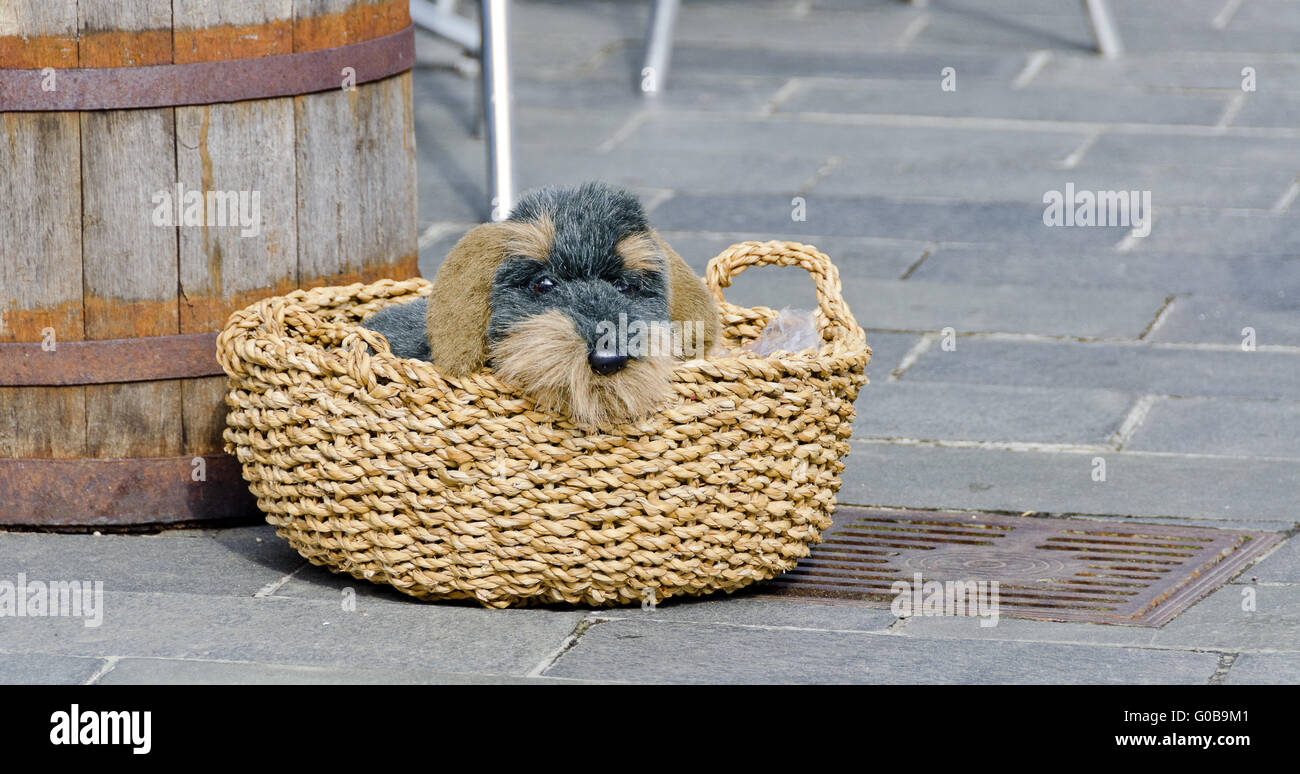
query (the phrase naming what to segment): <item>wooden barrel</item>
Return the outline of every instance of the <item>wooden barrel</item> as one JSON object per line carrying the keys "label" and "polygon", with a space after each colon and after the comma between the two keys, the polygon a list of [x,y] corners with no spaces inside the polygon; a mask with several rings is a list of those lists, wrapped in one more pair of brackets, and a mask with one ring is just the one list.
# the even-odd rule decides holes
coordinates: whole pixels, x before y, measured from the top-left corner
{"label": "wooden barrel", "polygon": [[257,299],[298,287],[416,276],[416,180],[410,68],[415,58],[407,0],[120,0],[92,4],[74,0],[5,0],[0,10],[0,524],[91,528],[254,518],[257,514],[234,461],[222,453],[226,382],[214,358],[215,338],[230,312]]}

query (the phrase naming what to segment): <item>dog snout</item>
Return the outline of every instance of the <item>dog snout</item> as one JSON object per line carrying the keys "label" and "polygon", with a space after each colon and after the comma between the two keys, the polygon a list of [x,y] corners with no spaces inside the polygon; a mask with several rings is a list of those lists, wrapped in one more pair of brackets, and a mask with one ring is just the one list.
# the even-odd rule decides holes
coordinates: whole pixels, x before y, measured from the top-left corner
{"label": "dog snout", "polygon": [[605,376],[618,372],[625,367],[628,361],[628,356],[613,350],[603,349],[596,349],[589,352],[588,361],[593,372]]}

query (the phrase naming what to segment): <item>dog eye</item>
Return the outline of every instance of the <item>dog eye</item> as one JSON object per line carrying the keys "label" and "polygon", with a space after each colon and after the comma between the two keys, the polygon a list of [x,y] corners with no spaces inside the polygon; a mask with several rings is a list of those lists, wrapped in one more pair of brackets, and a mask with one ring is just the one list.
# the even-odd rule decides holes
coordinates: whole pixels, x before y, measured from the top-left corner
{"label": "dog eye", "polygon": [[612,282],[613,287],[619,292],[626,294],[632,290],[632,285],[625,279],[620,277]]}
{"label": "dog eye", "polygon": [[531,285],[531,289],[536,293],[540,294],[544,294],[549,292],[555,288],[555,281],[548,276],[544,275],[534,280]]}

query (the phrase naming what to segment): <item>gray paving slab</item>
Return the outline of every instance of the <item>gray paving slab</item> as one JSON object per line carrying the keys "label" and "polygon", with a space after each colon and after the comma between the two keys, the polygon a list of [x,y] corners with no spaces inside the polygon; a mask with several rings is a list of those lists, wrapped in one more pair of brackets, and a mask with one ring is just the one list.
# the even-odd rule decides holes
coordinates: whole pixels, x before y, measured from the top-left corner
{"label": "gray paving slab", "polygon": [[[971,7],[960,9],[949,9],[931,14],[932,20],[916,38],[912,47],[919,49],[942,47],[1014,47],[1027,50],[1059,49],[1070,51],[1090,51],[1094,46],[1087,21],[1080,13],[1074,24],[1063,23],[1062,16],[1042,14],[1040,9],[1031,13],[993,13]],[[1210,22],[1216,14],[1197,18],[1185,13],[1174,14],[1166,18],[1129,17],[1115,11],[1126,50],[1149,52],[1212,52],[1227,51],[1273,53],[1292,53],[1295,49],[1288,41],[1289,28],[1257,26],[1235,28],[1229,33],[1213,28]]]}
{"label": "gray paving slab", "polygon": [[517,71],[559,76],[580,72],[606,57],[623,54],[625,45],[643,36],[646,22],[646,9],[638,4],[589,2],[571,3],[547,3],[512,3],[511,24],[516,33],[511,35],[511,65]]}
{"label": "gray paving slab", "polygon": [[420,276],[432,279],[446,256],[463,235],[477,223],[472,221],[467,223],[427,223],[422,225],[426,228],[436,225],[444,227],[444,230],[425,245],[419,248],[418,255]]}
{"label": "gray paving slab", "polygon": [[661,228],[680,230],[752,231],[787,234],[789,239],[814,234],[837,236],[868,236],[935,241],[1033,243],[1048,250],[1070,250],[1086,247],[1115,246],[1131,229],[1122,227],[1048,227],[1043,223],[1043,206],[1038,203],[939,202],[866,196],[854,197],[818,195],[812,191],[793,207],[789,196],[753,194],[675,196],[654,210]]}
{"label": "gray paving slab", "polygon": [[1116,287],[1154,290],[1172,294],[1195,294],[1249,299],[1249,307],[1283,311],[1294,308],[1300,295],[1300,260],[1283,255],[1251,255],[1233,251],[1221,253],[1156,252],[1143,249],[1141,245],[1132,252],[1124,253],[1109,249],[1065,252],[1032,245],[995,245],[939,244],[912,274],[909,279],[974,284],[1015,284],[1048,287]]}
{"label": "gray paving slab", "polygon": [[[902,197],[948,199],[979,199],[995,201],[1039,201],[1044,190],[1061,187],[1066,176],[1054,166],[1055,160],[1045,154],[1027,156],[1011,155],[1016,135],[1009,132],[1005,134],[1004,146],[985,154],[980,147],[958,156],[943,153],[915,158],[888,156],[869,151],[850,154],[835,154],[832,162],[813,188],[817,194],[856,195],[866,190]],[[1015,185],[1016,176],[1029,177],[1053,175],[1052,184],[1027,197],[1023,192],[1037,183]],[[1005,178],[1009,184],[999,189],[997,182]]]}
{"label": "gray paving slab", "polygon": [[[387,605],[397,609],[408,608],[415,601],[410,596],[402,593],[386,583],[363,581],[354,578],[350,575],[334,573],[326,568],[308,564],[296,572],[273,592],[274,597],[325,602],[339,607],[347,599],[355,599],[360,612],[368,612],[370,605]],[[471,601],[449,601],[440,603],[438,607],[461,608],[468,610],[478,609],[478,605]]]}
{"label": "gray paving slab", "polygon": [[1179,165],[1188,168],[1200,165],[1266,169],[1276,166],[1280,160],[1295,158],[1300,150],[1300,138],[1252,137],[1225,135],[1191,136],[1180,136],[1174,141],[1169,136],[1160,134],[1103,133],[1083,158],[1103,160],[1118,165],[1126,164]]}
{"label": "gray paving slab", "polygon": [[[478,222],[486,221],[489,217],[489,208],[486,203],[484,189],[468,183],[454,187],[449,186],[446,181],[438,182],[427,182],[422,181],[420,185],[418,218],[417,223],[421,231],[436,222],[451,220],[455,221]],[[465,178],[457,182],[466,183]],[[462,172],[468,171],[463,167]]]}
{"label": "gray paving slab", "polygon": [[[1257,650],[1300,653],[1300,586],[1241,585],[1233,584],[1224,587],[1165,625],[1156,635],[1153,641],[1156,645],[1183,647],[1213,648],[1236,651]],[[1244,609],[1252,603],[1255,609]]]}
{"label": "gray paving slab", "polygon": [[[475,107],[471,83],[463,83],[457,75],[427,73],[416,78],[415,103],[418,180],[418,225],[422,229],[437,221],[480,222],[488,218],[485,194],[486,147],[483,140],[473,135]],[[521,107],[514,112],[516,124],[514,135],[516,159],[531,159],[559,151],[592,152],[619,129],[636,110],[579,111],[550,107]]]}
{"label": "gray paving slab", "polygon": [[1234,30],[1253,27],[1262,27],[1300,29],[1300,16],[1294,4],[1286,0],[1253,0],[1249,3],[1245,3],[1233,15],[1227,29]]}
{"label": "gray paving slab", "polygon": [[973,78],[964,82],[960,69],[956,74],[956,89],[949,91],[941,90],[939,73],[936,69],[931,86],[926,89],[910,83],[871,81],[843,81],[830,84],[806,83],[779,106],[780,112],[848,113],[996,118],[1051,121],[1175,124],[1210,126],[1216,123],[1227,105],[1228,97],[1220,95],[1182,94],[1153,94],[1139,95],[1057,90],[1038,92],[1009,90],[1004,83],[984,84]]}
{"label": "gray paving slab", "polygon": [[[842,293],[859,324],[865,328],[904,331],[941,331],[949,326],[959,333],[980,332],[1005,332],[1093,338],[1138,338],[1164,304],[1164,296],[1158,292],[1105,289],[1036,288],[1021,286],[972,286],[842,276]],[[803,270],[764,267],[743,273],[726,293],[729,301],[748,306],[759,304],[778,309],[783,307],[810,308],[815,302],[815,294]]]}
{"label": "gray paving slab", "polygon": [[933,640],[877,634],[840,633],[625,620],[594,625],[544,675],[664,683],[830,683],[931,684],[1204,683],[1214,672],[1219,659],[1214,654],[1035,643]]}
{"label": "gray paving slab", "polygon": [[909,46],[915,50],[990,49],[1033,51],[1043,49],[1083,52],[1092,50],[1093,44],[1085,19],[1080,16],[1076,22],[1063,24],[1060,16],[1019,13],[990,13],[977,8],[970,7],[929,14],[929,21]]}
{"label": "gray paving slab", "polygon": [[[476,79],[440,68],[429,68],[417,67],[412,72],[412,94],[417,140],[422,136],[433,138],[446,142],[473,136],[476,128]],[[554,115],[555,111],[537,110],[539,116]],[[417,154],[422,150],[417,142]]]}
{"label": "gray paving slab", "polygon": [[1226,34],[1199,20],[1189,19],[1159,21],[1154,19],[1127,24],[1123,28],[1125,45],[1131,49],[1154,52],[1228,52],[1289,54],[1294,53],[1295,28],[1281,25],[1263,26],[1237,26]]}
{"label": "gray paving slab", "polygon": [[81,684],[90,679],[107,662],[101,659],[63,656],[40,653],[0,653],[0,685],[15,685]]}
{"label": "gray paving slab", "polygon": [[[872,350],[872,356],[867,366],[866,373],[872,384],[881,383],[898,367],[905,356],[920,340],[920,336],[912,334],[901,334],[876,331],[866,331],[868,345]],[[871,403],[858,404],[858,411],[872,411]]]}
{"label": "gray paving slab", "polygon": [[[1062,23],[1072,19],[1079,21],[1084,20],[1083,9],[1069,3],[1045,2],[1038,0],[944,0],[933,9],[938,13],[970,14],[975,11],[983,11],[993,19],[1005,18],[1012,20],[1022,15],[1057,16]],[[1108,5],[1120,20],[1143,19],[1167,19],[1174,14],[1180,14],[1188,18],[1208,21],[1214,18],[1224,6],[1219,0],[1109,0]],[[846,5],[851,6],[853,0],[846,0]]]}
{"label": "gray paving slab", "polygon": [[482,608],[364,599],[358,593],[356,610],[344,610],[341,598],[331,602],[283,598],[236,598],[189,594],[105,593],[103,623],[97,627],[87,627],[75,617],[13,618],[0,631],[0,652],[28,652],[70,656],[182,658],[257,662],[283,665],[423,669],[445,672],[524,675],[546,658],[572,631],[584,613],[565,610],[522,610],[490,611]]}
{"label": "gray paving slab", "polygon": [[1054,389],[898,381],[871,384],[859,397],[859,414],[853,425],[854,438],[885,438],[1091,444],[1104,444],[1117,431],[1135,400],[1131,394],[1105,390]]}
{"label": "gray paving slab", "polygon": [[902,378],[907,380],[997,384],[1050,387],[1063,384],[1184,396],[1207,396],[1294,399],[1300,396],[1300,356],[1286,352],[1182,349],[1115,343],[1015,341],[958,338],[954,351],[944,351],[936,347],[923,354]]}
{"label": "gray paving slab", "polygon": [[980,626],[981,618],[960,616],[914,616],[892,631],[908,638],[915,637],[923,640],[944,639],[978,640],[992,642],[1026,642],[1106,646],[1151,647],[1158,630],[1154,628],[1106,624],[1038,621],[1000,616],[994,626]]}
{"label": "gray paving slab", "polygon": [[96,683],[106,685],[435,685],[504,685],[569,684],[577,681],[548,678],[535,678],[504,675],[459,673],[413,668],[373,669],[361,663],[348,666],[323,667],[224,661],[165,659],[121,659]]}
{"label": "gray paving slab", "polygon": [[[851,51],[861,50],[864,46],[891,47],[912,21],[913,14],[906,9],[887,8],[878,13],[869,10],[854,17],[855,24],[849,25],[835,14],[811,14],[796,16],[784,10],[746,9],[744,13],[737,13],[736,8],[702,3],[685,3],[682,7],[674,34],[674,41],[684,44],[701,44],[728,47],[753,46],[756,41],[764,41],[764,47],[774,49],[835,49]],[[645,33],[643,28],[636,30],[634,37],[640,40]]]}
{"label": "gray paving slab", "polygon": [[1211,211],[1162,213],[1157,207],[1150,235],[1143,239],[1142,249],[1165,253],[1178,248],[1190,252],[1300,255],[1300,233],[1295,216],[1300,210],[1277,213],[1252,211]]}
{"label": "gray paving slab", "polygon": [[1244,653],[1233,663],[1224,682],[1228,685],[1293,685],[1300,684],[1300,654],[1280,654]]}
{"label": "gray paving slab", "polygon": [[837,631],[872,632],[882,631],[898,620],[890,611],[863,607],[819,604],[802,601],[763,598],[765,584],[758,584],[731,595],[718,595],[689,599],[670,599],[649,610],[634,608],[620,608],[593,612],[589,618],[604,621],[702,623],[732,626],[756,626]]}
{"label": "gray paving slab", "polygon": [[104,592],[142,592],[250,597],[268,584],[273,583],[306,562],[274,533],[272,526],[228,528],[207,537],[175,537],[166,532],[153,536],[113,535],[63,535],[32,533],[13,533],[0,536],[0,563],[10,581],[19,571],[32,581],[102,581]]}
{"label": "gray paving slab", "polygon": [[[515,111],[514,141],[521,152],[544,152],[549,149],[595,148],[605,141],[627,121],[636,110],[632,106],[600,111],[578,111],[556,106],[544,107],[524,106]],[[415,115],[417,154],[425,155],[424,145],[481,150],[483,138],[473,135],[475,108],[472,83],[462,83],[458,80],[428,80],[420,84],[421,90],[415,93]]]}
{"label": "gray paving slab", "polygon": [[1263,401],[1209,398],[1210,399],[1160,399],[1153,405],[1125,448],[1131,450],[1139,450],[1221,455],[1300,458],[1300,403],[1289,401]]}
{"label": "gray paving slab", "polygon": [[420,149],[417,158],[418,175],[417,194],[417,229],[422,231],[434,222],[447,221],[475,223],[487,220],[489,215],[485,195],[485,187],[479,167],[486,163],[480,149],[467,148],[458,140],[449,145],[416,139]]}
{"label": "gray paving slab", "polygon": [[[930,163],[961,162],[974,157],[1023,164],[1037,161],[1046,164],[1065,158],[1091,134],[1084,130],[1031,132],[973,128],[941,128],[921,126],[881,126],[810,120],[778,113],[770,117],[746,116],[677,115],[652,113],[620,143],[620,147],[640,149],[679,148],[731,152],[747,148],[764,155],[777,148],[784,152],[808,151],[821,155],[834,155],[845,160],[878,159],[901,163]],[[868,179],[860,193],[880,193]]]}
{"label": "gray paving slab", "polygon": [[1052,336],[1137,339],[1150,324],[1166,301],[1160,292],[1111,289],[1041,288],[1009,285],[972,287],[954,283],[933,283],[910,279],[905,281],[850,278],[843,280],[844,295],[862,326],[895,330],[940,331],[951,326],[959,334],[982,332],[1028,333]]}
{"label": "gray paving slab", "polygon": [[1091,55],[1078,55],[1053,52],[1047,63],[1031,82],[1036,89],[1050,87],[1106,91],[1122,90],[1131,93],[1142,93],[1149,89],[1216,89],[1229,94],[1242,93],[1243,79],[1242,68],[1249,65],[1255,68],[1256,88],[1268,93],[1300,90],[1300,62],[1288,55],[1269,56],[1254,54],[1247,61],[1238,54],[1196,52],[1187,54],[1152,53],[1130,50],[1122,57],[1113,60]]}
{"label": "gray paving slab", "polygon": [[1279,167],[1272,170],[1242,170],[1219,167],[1174,168],[1168,167],[1118,167],[1103,163],[1084,163],[1074,169],[1056,169],[1044,164],[1016,166],[977,156],[958,161],[904,163],[874,159],[847,159],[820,179],[812,189],[817,194],[851,195],[861,191],[866,180],[878,189],[899,197],[928,197],[974,201],[1014,201],[1040,203],[1047,191],[1064,191],[1067,183],[1072,183],[1077,191],[1151,191],[1153,207],[1193,206],[1198,207],[1271,209],[1296,176],[1294,171]]}
{"label": "gray paving slab", "polygon": [[639,90],[639,85],[631,76],[636,70],[627,68],[623,62],[616,61],[599,74],[559,80],[544,80],[522,77],[514,78],[515,103],[523,107],[551,107],[559,105],[578,110],[606,110],[614,108],[665,110],[669,109],[744,112],[757,111],[764,107],[789,80],[778,72],[768,75],[735,75],[724,79],[711,74],[698,75],[688,70],[684,72],[674,51],[671,87],[665,89],[655,101],[648,103]]}
{"label": "gray paving slab", "polygon": [[517,160],[517,183],[520,191],[545,185],[571,185],[593,180],[599,180],[621,187],[697,193],[729,193],[739,190],[772,192],[792,196],[805,182],[816,174],[823,160],[811,154],[773,154],[761,165],[755,165],[750,154],[703,152],[686,149],[662,149],[652,153],[624,148],[616,148],[606,154],[594,149],[570,151],[558,150],[541,153],[519,152]]}
{"label": "gray paving slab", "polygon": [[[800,0],[713,0],[712,5],[719,8],[726,8],[735,9],[744,8],[749,9],[760,8],[767,11],[780,12],[791,15],[800,13]],[[595,2],[600,2],[600,0],[591,0]]]}
{"label": "gray paving slab", "polygon": [[1253,582],[1300,584],[1300,541],[1293,536],[1277,548],[1268,556],[1253,567],[1238,580]]}
{"label": "gray paving slab", "polygon": [[[1259,304],[1235,299],[1193,297],[1176,299],[1165,318],[1149,337],[1153,341],[1198,342],[1237,345],[1243,345],[1248,335],[1242,332],[1249,327],[1254,331],[1254,345],[1300,346],[1300,314],[1296,314],[1294,306],[1291,311],[1283,310],[1261,309]],[[1293,296],[1292,303],[1300,307],[1300,300]],[[1297,266],[1296,271],[1300,273],[1300,261],[1293,261]]]}
{"label": "gray paving slab", "polygon": [[[976,509],[1018,512],[1105,514],[1124,516],[1159,516],[1206,519],[1204,526],[1214,526],[1214,520],[1261,520],[1293,525],[1299,520],[1291,494],[1300,480],[1300,463],[1272,461],[1149,456],[1117,453],[1050,453],[971,448],[943,448],[854,442],[848,458],[838,502],[846,504],[900,507]],[[1093,481],[1094,457],[1106,459],[1106,481]]]}
{"label": "gray paving slab", "polygon": [[1024,65],[1023,55],[996,51],[951,53],[871,50],[850,50],[815,47],[799,49],[769,47],[705,45],[679,42],[674,47],[672,61],[674,89],[677,78],[698,73],[723,74],[732,76],[757,75],[789,78],[802,76],[934,81],[944,67],[955,67],[963,77],[1010,82]]}
{"label": "gray paving slab", "polygon": [[458,63],[467,63],[468,55],[450,41],[418,28],[415,31],[415,61],[414,72],[427,69],[436,70],[448,70],[455,69]]}

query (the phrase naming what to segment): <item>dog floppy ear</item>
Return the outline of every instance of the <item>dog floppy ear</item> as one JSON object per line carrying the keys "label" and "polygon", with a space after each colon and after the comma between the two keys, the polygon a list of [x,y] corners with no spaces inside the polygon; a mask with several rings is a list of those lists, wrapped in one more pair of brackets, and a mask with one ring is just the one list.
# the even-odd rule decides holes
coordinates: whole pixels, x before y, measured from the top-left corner
{"label": "dog floppy ear", "polygon": [[467,233],[449,253],[434,277],[427,312],[427,334],[434,365],[450,376],[464,376],[484,368],[487,357],[487,331],[490,319],[490,297],[494,276],[502,262],[515,253],[530,255],[549,250],[549,238],[545,223],[526,223],[506,221],[479,225]]}
{"label": "dog floppy ear", "polygon": [[697,356],[701,356],[711,351],[721,335],[720,314],[715,302],[701,278],[697,276],[681,256],[675,252],[659,234],[652,230],[651,234],[667,256],[669,289],[669,313],[672,321],[681,322],[691,321],[700,324],[698,330],[700,339],[697,343]]}

